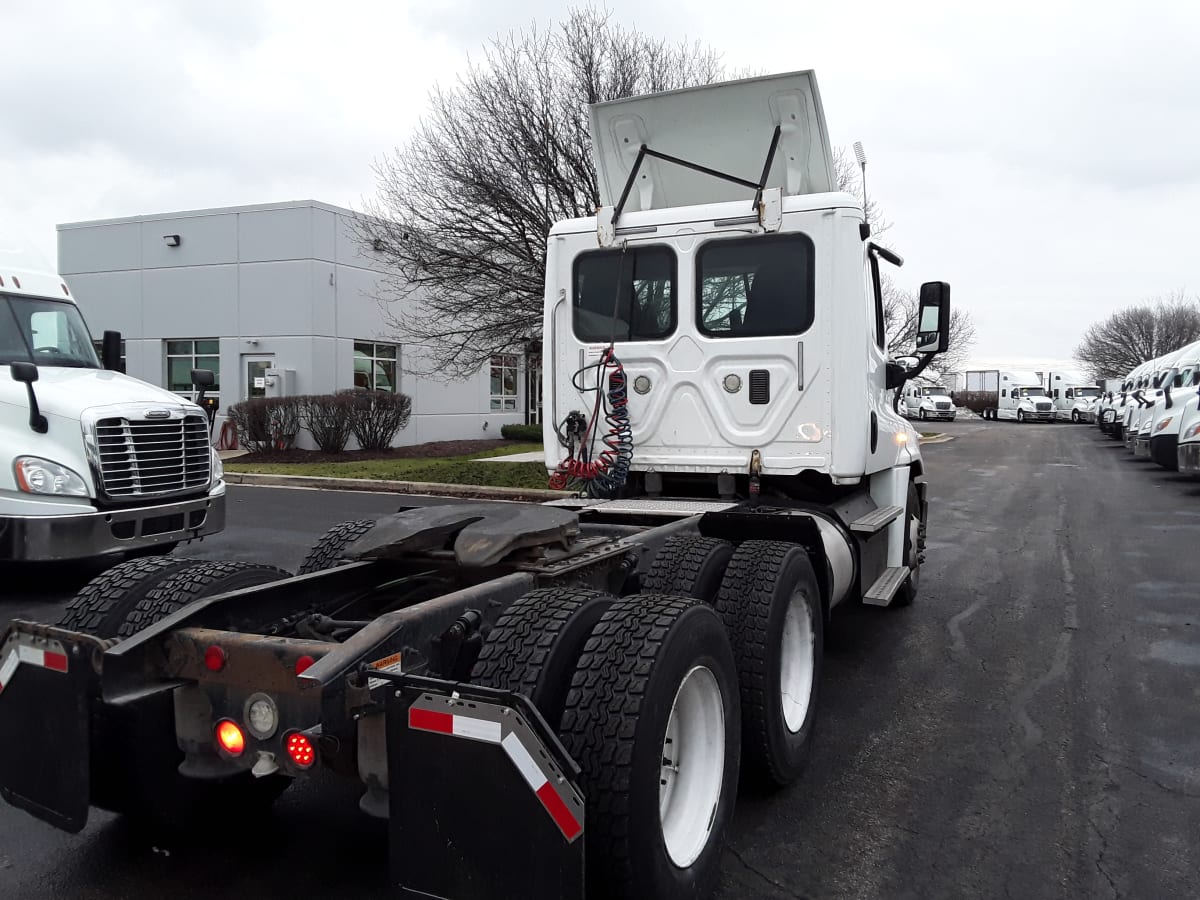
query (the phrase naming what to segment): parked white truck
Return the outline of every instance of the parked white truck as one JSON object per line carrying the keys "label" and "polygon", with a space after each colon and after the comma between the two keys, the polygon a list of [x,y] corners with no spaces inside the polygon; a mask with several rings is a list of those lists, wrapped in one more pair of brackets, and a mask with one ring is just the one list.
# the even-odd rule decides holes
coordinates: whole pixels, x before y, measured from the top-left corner
{"label": "parked white truck", "polygon": [[1180,433],[1177,449],[1177,467],[1180,472],[1200,479],[1200,387],[1197,390],[1181,397],[1182,406],[1180,412]]}
{"label": "parked white truck", "polygon": [[1054,421],[1068,421],[1075,424],[1086,422],[1092,407],[1101,395],[1100,387],[1081,373],[1074,371],[1056,371],[1048,373],[1046,386],[1054,407]]}
{"label": "parked white truck", "polygon": [[1183,351],[1179,350],[1165,355],[1153,361],[1145,378],[1146,384],[1135,396],[1136,403],[1132,408],[1125,436],[1126,445],[1136,456],[1145,457],[1150,456],[1150,429],[1156,403],[1164,396],[1164,388],[1173,375],[1174,364]]}
{"label": "parked white truck", "polygon": [[921,286],[915,357],[888,358],[879,267],[900,259],[872,241],[860,199],[839,191],[815,77],[805,72],[602,104],[592,109],[592,132],[603,205],[596,216],[558,223],[549,234],[545,287],[546,466],[556,484],[578,488],[578,495],[541,505],[498,502],[427,507],[335,526],[311,552],[298,579],[270,567],[205,562],[151,571],[126,562],[111,580],[86,587],[58,627],[15,621],[0,643],[21,663],[0,694],[0,734],[25,736],[0,742],[0,794],[60,829],[79,831],[94,804],[137,817],[195,821],[204,806],[222,813],[267,805],[292,782],[318,773],[343,775],[366,813],[387,819],[393,885],[410,897],[703,900],[716,889],[739,782],[786,785],[799,777],[815,738],[826,622],[839,604],[905,605],[917,596],[929,514],[918,434],[894,409],[898,391],[948,345],[950,286],[937,281]]}
{"label": "parked white truck", "polygon": [[[175,545],[223,529],[225,488],[220,461],[210,442],[208,417],[199,407],[169,392],[118,373],[120,334],[105,332],[105,364],[102,368],[91,336],[65,282],[28,250],[0,250],[0,497],[0,561],[44,561],[169,551]],[[210,373],[195,376],[211,385]]]}
{"label": "parked white truck", "polygon": [[1200,340],[1179,350],[1160,383],[1161,388],[1152,408],[1144,418],[1137,445],[1160,466],[1173,470],[1178,467],[1177,452],[1184,408],[1190,396],[1200,384]]}
{"label": "parked white truck", "polygon": [[954,421],[956,414],[955,406],[951,399],[949,390],[942,384],[935,385],[911,383],[904,388],[901,410],[909,419]]}

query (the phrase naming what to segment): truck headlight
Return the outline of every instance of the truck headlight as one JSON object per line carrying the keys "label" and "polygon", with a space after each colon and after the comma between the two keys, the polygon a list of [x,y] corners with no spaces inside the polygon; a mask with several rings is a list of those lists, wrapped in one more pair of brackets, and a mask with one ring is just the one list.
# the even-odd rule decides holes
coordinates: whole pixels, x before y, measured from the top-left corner
{"label": "truck headlight", "polygon": [[1168,416],[1160,421],[1155,427],[1155,432],[1160,432],[1164,430],[1171,422],[1173,418],[1172,416]]}
{"label": "truck headlight", "polygon": [[35,457],[23,456],[14,460],[14,469],[17,485],[21,491],[34,494],[69,496],[88,496],[87,486],[82,478],[73,470],[51,461]]}
{"label": "truck headlight", "polygon": [[215,448],[211,448],[212,462],[212,479],[214,483],[223,479],[224,470],[222,461],[218,452]]}
{"label": "truck headlight", "polygon": [[1184,439],[1189,439],[1198,435],[1200,435],[1200,422],[1196,422],[1195,424],[1191,425],[1183,436]]}

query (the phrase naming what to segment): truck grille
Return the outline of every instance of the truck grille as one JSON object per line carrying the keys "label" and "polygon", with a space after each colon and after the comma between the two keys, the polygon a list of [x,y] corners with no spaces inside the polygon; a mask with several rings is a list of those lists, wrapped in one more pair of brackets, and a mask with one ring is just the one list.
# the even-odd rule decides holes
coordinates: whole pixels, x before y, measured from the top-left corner
{"label": "truck grille", "polygon": [[199,415],[165,418],[106,417],[95,421],[95,437],[102,491],[111,498],[176,493],[202,489],[208,485],[211,475],[211,454],[207,419]]}
{"label": "truck grille", "polygon": [[1047,412],[1051,410],[1052,406],[1051,402],[1039,402],[1035,404],[1035,406],[1037,411],[1042,412]]}
{"label": "truck grille", "polygon": [[937,410],[949,410],[951,407],[951,403],[946,401],[939,401],[934,403]]}

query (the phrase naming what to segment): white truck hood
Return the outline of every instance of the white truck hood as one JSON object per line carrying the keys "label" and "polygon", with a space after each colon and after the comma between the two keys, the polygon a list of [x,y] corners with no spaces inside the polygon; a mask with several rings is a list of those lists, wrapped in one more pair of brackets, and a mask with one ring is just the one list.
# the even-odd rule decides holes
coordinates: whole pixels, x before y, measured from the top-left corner
{"label": "white truck hood", "polygon": [[[39,367],[39,378],[33,386],[41,412],[70,419],[77,419],[84,410],[92,407],[128,403],[161,403],[165,405],[191,404],[178,395],[117,372],[95,369],[51,367]],[[0,368],[0,403],[28,408],[26,385],[12,380],[7,366]]]}

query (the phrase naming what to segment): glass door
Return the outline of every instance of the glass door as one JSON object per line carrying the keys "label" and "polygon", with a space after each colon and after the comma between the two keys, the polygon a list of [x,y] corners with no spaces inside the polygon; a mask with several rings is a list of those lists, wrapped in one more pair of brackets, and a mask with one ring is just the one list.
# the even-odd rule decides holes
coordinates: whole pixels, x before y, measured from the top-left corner
{"label": "glass door", "polygon": [[255,357],[243,357],[244,376],[243,389],[243,399],[248,400],[267,396],[267,370],[274,367],[274,358],[270,356],[257,356]]}

